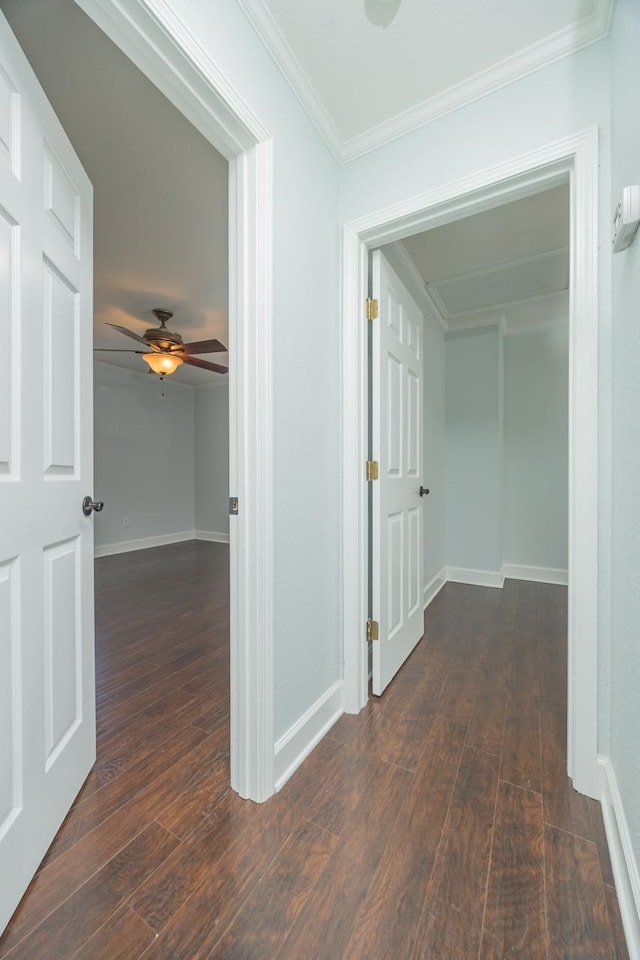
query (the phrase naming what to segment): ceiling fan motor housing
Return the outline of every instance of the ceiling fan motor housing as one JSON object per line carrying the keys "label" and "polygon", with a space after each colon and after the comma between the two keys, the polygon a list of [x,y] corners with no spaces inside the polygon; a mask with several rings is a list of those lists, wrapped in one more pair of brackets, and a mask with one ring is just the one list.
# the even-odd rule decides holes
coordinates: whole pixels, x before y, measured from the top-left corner
{"label": "ceiling fan motor housing", "polygon": [[183,344],[183,340],[180,334],[170,331],[166,328],[166,324],[173,316],[173,312],[163,309],[157,308],[152,311],[161,324],[160,328],[151,328],[144,332],[144,338],[148,343],[156,345],[163,349],[170,349],[175,346],[179,346]]}

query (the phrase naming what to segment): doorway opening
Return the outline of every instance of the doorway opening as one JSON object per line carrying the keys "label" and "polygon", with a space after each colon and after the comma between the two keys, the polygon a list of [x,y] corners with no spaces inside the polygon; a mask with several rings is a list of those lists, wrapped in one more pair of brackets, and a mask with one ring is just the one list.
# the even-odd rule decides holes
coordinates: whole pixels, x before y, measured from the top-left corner
{"label": "doorway opening", "polygon": [[[232,87],[183,29],[169,18],[151,13],[145,3],[128,4],[126,12],[110,2],[83,0],[77,5],[177,110],[217,152],[227,170],[228,199],[223,201],[228,227],[228,302],[229,330],[223,341],[229,345],[229,490],[242,506],[230,523],[231,666],[231,783],[242,796],[264,801],[273,791],[273,706],[271,566],[271,271],[271,142],[268,134],[238,99]],[[143,299],[154,291],[137,289],[128,310],[135,315],[143,310]],[[7,1],[6,8],[23,9],[26,21],[36,21],[38,4],[13,4]],[[126,165],[127,143],[116,144],[115,160]],[[108,116],[102,118],[104,136],[108,137]],[[196,331],[183,339],[202,339]],[[116,301],[116,310],[124,310],[126,305]],[[171,264],[163,265],[170,279]],[[124,524],[132,518],[125,513],[121,520]],[[218,268],[212,255],[211,270]],[[156,324],[150,316],[148,326]]]}
{"label": "doorway opening", "polygon": [[[214,148],[228,165],[230,398],[229,403],[229,482],[239,508],[230,525],[230,784],[241,796],[261,802],[273,793],[273,682],[271,421],[272,145],[268,134],[237,98],[233,89],[197,45],[169,16],[152,13],[145,2],[127,4],[126,12],[110,1],[78,4]],[[50,679],[65,674],[59,691],[75,688],[75,718],[61,732],[44,772],[38,766],[37,752],[27,752],[34,738],[25,739],[23,755],[18,721],[15,734],[16,754],[7,756],[13,776],[29,758],[29,790],[71,744],[80,746],[68,763],[57,765],[58,801],[44,818],[37,808],[37,789],[22,807],[17,786],[11,824],[11,841],[25,848],[24,837],[34,837],[3,903],[3,922],[10,915],[62,821],[95,756],[95,718],[93,690],[93,527],[87,518],[96,504],[86,494],[77,519],[70,500],[79,485],[92,485],[90,410],[92,389],[91,348],[91,186],[24,53],[3,16],[3,34],[9,74],[16,73],[15,84],[8,80],[12,147],[13,190],[24,194],[24,206],[43,209],[52,237],[65,237],[82,280],[65,281],[66,271],[53,268],[46,275],[42,322],[51,326],[52,310],[64,309],[57,331],[71,330],[77,347],[67,353],[68,368],[62,368],[58,427],[71,442],[55,463],[56,476],[71,475],[76,485],[66,484],[69,540],[60,532],[55,542],[65,546],[46,555],[60,569],[76,564],[76,577],[67,576],[64,596],[54,589],[51,609],[67,641],[64,664],[59,647],[50,655],[36,628],[19,640],[16,654],[48,659]],[[31,696],[19,724],[36,726],[46,737],[52,728],[47,708]],[[33,257],[43,230],[24,233],[26,256]],[[27,547],[28,528],[22,527],[15,555]],[[126,142],[113,161],[126,169]],[[33,18],[39,0],[19,5]],[[30,177],[21,180],[18,159],[23,156]],[[37,164],[43,165],[46,190],[43,194]],[[102,138],[109,135],[108,115],[103,117]],[[11,280],[24,285],[27,276],[20,271]],[[43,585],[36,576],[25,590]],[[50,337],[62,357],[62,342]],[[23,427],[16,419],[16,444]],[[21,681],[19,673],[12,676],[16,689]],[[18,814],[28,806],[30,820]],[[23,111],[26,123],[16,122]],[[20,490],[36,490],[24,483]]]}
{"label": "doorway opening", "polygon": [[[228,336],[228,163],[72,0],[15,4],[4,0],[7,17],[93,185],[93,329],[94,497],[105,506],[94,515],[97,756],[83,798],[132,774],[144,762],[149,776],[165,773],[186,725],[218,732],[221,788],[228,789],[229,699],[228,624],[229,456],[227,352]],[[151,352],[161,321],[176,346],[177,370],[161,379],[143,361],[166,356]],[[57,835],[55,846],[64,848],[64,837]]]}
{"label": "doorway opening", "polygon": [[568,560],[568,367],[569,289],[569,182],[563,184],[398,241],[373,252],[372,296],[378,315],[370,325],[373,344],[369,389],[373,440],[369,456],[379,458],[378,479],[370,485],[375,512],[370,539],[376,575],[370,603],[379,638],[373,645],[373,693],[381,693],[423,634],[422,612],[447,581],[500,588],[506,578],[567,585]]}
{"label": "doorway opening", "polygon": [[366,646],[359,641],[368,615],[368,558],[367,488],[362,482],[362,464],[367,458],[368,428],[367,402],[367,331],[361,320],[367,292],[369,251],[410,236],[570,182],[569,436],[568,772],[577,790],[593,797],[600,795],[597,759],[597,718],[592,706],[597,700],[597,306],[596,233],[597,131],[590,130],[562,141],[394,207],[375,212],[344,226],[343,288],[344,292],[343,353],[343,459],[344,467],[343,514],[345,518],[343,547],[344,595],[345,709],[355,714],[366,704],[368,671]]}

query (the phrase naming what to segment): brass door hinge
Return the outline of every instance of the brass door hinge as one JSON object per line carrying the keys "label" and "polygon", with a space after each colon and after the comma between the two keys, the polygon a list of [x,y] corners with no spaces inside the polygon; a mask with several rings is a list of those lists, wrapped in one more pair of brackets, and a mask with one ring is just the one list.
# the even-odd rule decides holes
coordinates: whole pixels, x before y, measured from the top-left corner
{"label": "brass door hinge", "polygon": [[377,480],[379,476],[379,466],[378,461],[372,460],[368,460],[366,463],[366,481],[372,481]]}
{"label": "brass door hinge", "polygon": [[379,638],[379,623],[372,619],[368,619],[367,622],[366,634],[367,636],[367,641],[377,641]]}
{"label": "brass door hinge", "polygon": [[379,305],[377,299],[367,298],[366,303],[366,316],[367,320],[373,320],[378,318]]}

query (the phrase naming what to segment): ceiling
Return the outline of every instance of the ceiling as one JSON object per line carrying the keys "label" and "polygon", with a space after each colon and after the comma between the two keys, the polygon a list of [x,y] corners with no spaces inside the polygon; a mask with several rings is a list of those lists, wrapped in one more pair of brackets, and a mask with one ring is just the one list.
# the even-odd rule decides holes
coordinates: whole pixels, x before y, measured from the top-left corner
{"label": "ceiling", "polygon": [[[71,0],[0,0],[0,6],[17,36],[94,185],[94,346],[136,350],[136,344],[105,325],[109,321],[141,333],[158,323],[150,312],[158,306],[175,312],[169,327],[181,334],[185,342],[213,337],[228,344],[228,167],[226,161]],[[216,382],[225,376],[184,365],[170,379],[194,385]],[[98,353],[99,360],[141,372],[148,370],[139,356],[127,353]],[[203,356],[227,366],[227,353]]]}
{"label": "ceiling", "polygon": [[570,230],[569,183],[511,202],[406,239],[402,245],[428,298],[449,331],[503,320],[511,331],[528,328],[533,324],[563,320],[568,317],[569,253]]}
{"label": "ceiling", "polygon": [[[140,333],[156,323],[150,312],[156,306],[174,310],[171,326],[187,341],[214,337],[228,343],[227,163],[71,0],[0,0],[0,6],[25,50],[95,187],[95,345],[122,350],[136,345],[105,325],[111,321]],[[517,0],[379,0],[237,0],[252,16],[272,47],[277,34],[305,68],[292,79],[311,113],[319,103],[335,129],[328,140],[343,152],[400,129],[417,102],[456,105],[450,91],[514,52],[550,44],[550,37],[569,36],[586,43],[608,24],[609,0],[539,0],[534,4]],[[514,325],[537,322],[544,312],[536,303],[546,299],[548,309],[566,316],[568,275],[568,190],[566,185],[409,238],[403,244],[431,301],[449,329],[495,320],[499,307]],[[220,379],[219,375],[182,366],[172,379],[196,385]],[[140,372],[144,365],[136,354],[102,353],[99,359]],[[388,28],[373,25],[368,18],[376,6],[398,12]],[[225,353],[209,359],[227,363]]]}
{"label": "ceiling", "polygon": [[[344,162],[454,109],[606,36],[613,0],[392,0],[238,0],[337,158]],[[377,25],[388,10],[396,15],[387,27]]]}

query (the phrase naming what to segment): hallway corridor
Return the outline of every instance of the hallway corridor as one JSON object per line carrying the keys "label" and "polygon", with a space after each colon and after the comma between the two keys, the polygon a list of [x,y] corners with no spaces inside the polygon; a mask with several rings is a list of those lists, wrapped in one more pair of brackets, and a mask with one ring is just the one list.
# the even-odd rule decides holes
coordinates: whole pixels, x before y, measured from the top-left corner
{"label": "hallway corridor", "polygon": [[278,795],[260,807],[231,793],[228,778],[228,691],[227,548],[217,544],[187,543],[97,561],[99,751],[97,763],[0,944],[0,956],[18,960],[264,960],[544,960],[625,960],[626,955],[599,805],[573,792],[565,774],[566,588],[506,580],[503,591],[448,583],[426,612],[425,636],[383,697],[372,700],[360,716],[343,716]]}

